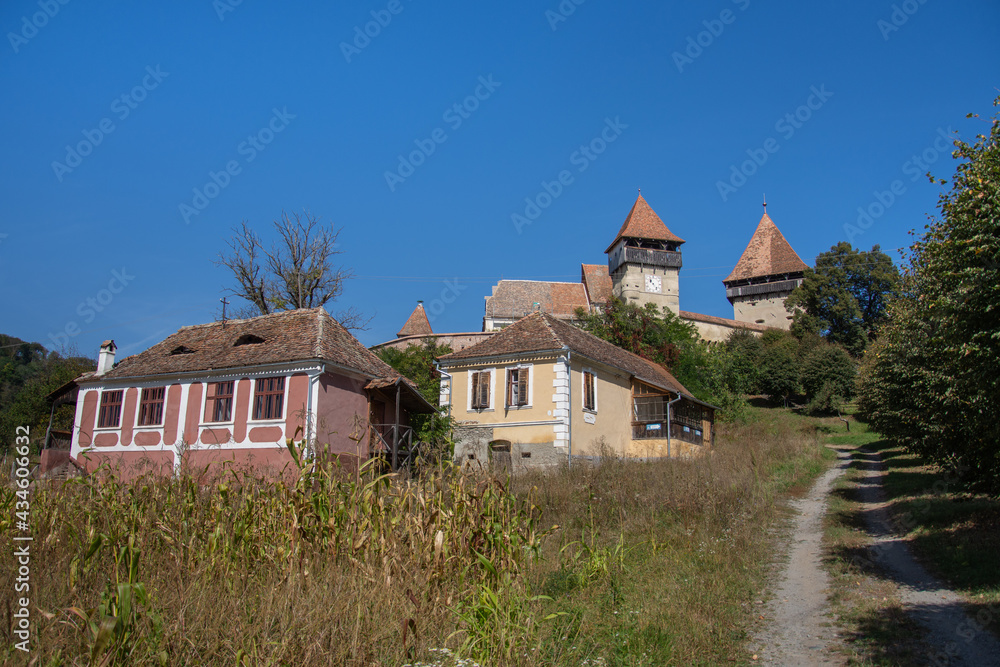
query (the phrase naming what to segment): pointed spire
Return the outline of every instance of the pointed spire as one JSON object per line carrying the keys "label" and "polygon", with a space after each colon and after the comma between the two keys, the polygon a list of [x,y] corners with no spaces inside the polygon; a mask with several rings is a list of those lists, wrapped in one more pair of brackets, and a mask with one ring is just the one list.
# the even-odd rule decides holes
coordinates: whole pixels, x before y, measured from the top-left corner
{"label": "pointed spire", "polygon": [[802,272],[807,266],[796,253],[764,209],[765,211],[751,239],[732,273],[723,281],[724,283],[768,276]]}
{"label": "pointed spire", "polygon": [[611,248],[622,238],[648,239],[673,242],[680,245],[685,241],[671,232],[642,196],[640,191],[638,197],[615,238],[605,252],[610,252]]}
{"label": "pointed spire", "polygon": [[401,330],[397,333],[397,337],[401,338],[406,336],[421,335],[429,335],[433,333],[432,329],[423,306],[423,301],[418,301],[417,306],[409,317]]}

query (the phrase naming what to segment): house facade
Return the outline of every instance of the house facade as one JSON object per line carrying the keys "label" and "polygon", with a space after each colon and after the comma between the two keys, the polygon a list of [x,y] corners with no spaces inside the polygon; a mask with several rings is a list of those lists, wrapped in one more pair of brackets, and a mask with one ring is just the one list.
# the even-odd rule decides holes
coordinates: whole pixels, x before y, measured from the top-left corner
{"label": "house facade", "polygon": [[663,367],[623,350],[549,314],[536,312],[497,332],[486,341],[438,359],[443,374],[440,404],[456,420],[455,459],[467,464],[497,464],[513,468],[549,466],[577,458],[594,458],[605,454],[641,458],[699,456],[711,448],[714,435],[714,408],[696,399]]}
{"label": "house facade", "polygon": [[148,350],[115,363],[115,344],[108,340],[102,345],[97,370],[75,380],[78,396],[71,448],[72,459],[89,472],[106,463],[126,479],[145,473],[176,474],[184,465],[197,472],[224,465],[280,474],[293,464],[285,439],[304,440],[311,455],[336,457],[353,466],[373,456],[406,453],[412,440],[409,414],[434,412],[412,384],[373,354],[323,310],[319,308],[289,311],[256,318],[185,327]]}

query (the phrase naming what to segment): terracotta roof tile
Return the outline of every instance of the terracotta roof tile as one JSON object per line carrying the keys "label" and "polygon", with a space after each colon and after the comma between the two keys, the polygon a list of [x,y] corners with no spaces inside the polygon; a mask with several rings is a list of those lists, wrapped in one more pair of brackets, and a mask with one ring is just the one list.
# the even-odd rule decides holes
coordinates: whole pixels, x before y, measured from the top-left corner
{"label": "terracotta roof tile", "polygon": [[397,337],[401,337],[415,335],[428,335],[433,333],[432,329],[421,301],[418,304],[406,322],[401,330],[397,333]]}
{"label": "terracotta roof tile", "polygon": [[796,253],[765,211],[754,234],[733,271],[723,282],[726,283],[754,278],[802,272],[808,267]]}
{"label": "terracotta roof tile", "polygon": [[493,288],[492,295],[486,298],[486,316],[491,317],[517,319],[535,311],[534,303],[538,303],[540,311],[564,318],[572,317],[577,306],[589,311],[589,304],[583,283],[572,283],[514,280],[502,280]]}
{"label": "terracotta roof tile", "polygon": [[681,245],[685,241],[672,233],[640,194],[633,206],[615,238],[605,252],[609,252],[618,240],[622,238],[639,238],[673,242]]}
{"label": "terracotta roof tile", "polygon": [[613,287],[607,264],[597,265],[582,264],[582,281],[586,288],[588,297],[591,304],[603,305],[612,297]]}
{"label": "terracotta roof tile", "polygon": [[590,359],[627,372],[633,377],[658,387],[693,397],[664,367],[620,348],[594,336],[573,325],[544,313],[535,313],[498,332],[488,339],[464,350],[440,357],[442,363],[531,352],[557,351],[567,347],[574,352]]}
{"label": "terracotta roof tile", "polygon": [[[364,346],[322,308],[286,311],[250,319],[226,321],[225,327],[219,322],[185,327],[143,352],[123,359],[111,370],[101,376],[81,376],[80,381],[99,381],[136,377],[218,370],[316,359],[325,361],[356,372],[371,379],[396,379],[399,374]],[[237,341],[253,341],[258,339],[264,342],[249,342],[237,345]]]}

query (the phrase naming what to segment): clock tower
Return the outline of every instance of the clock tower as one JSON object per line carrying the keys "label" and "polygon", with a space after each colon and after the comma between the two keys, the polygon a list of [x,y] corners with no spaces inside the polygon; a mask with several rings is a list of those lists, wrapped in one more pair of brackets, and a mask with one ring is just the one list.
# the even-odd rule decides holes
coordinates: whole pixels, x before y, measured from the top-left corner
{"label": "clock tower", "polygon": [[613,294],[625,302],[643,306],[647,303],[671,310],[675,315],[679,313],[679,271],[682,265],[680,246],[685,241],[672,233],[640,194],[616,236],[606,251],[613,288]]}

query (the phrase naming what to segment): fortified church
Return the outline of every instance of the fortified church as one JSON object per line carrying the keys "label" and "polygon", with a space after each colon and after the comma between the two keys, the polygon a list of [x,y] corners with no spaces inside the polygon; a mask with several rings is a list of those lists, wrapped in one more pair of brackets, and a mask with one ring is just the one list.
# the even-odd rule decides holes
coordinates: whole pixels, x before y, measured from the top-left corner
{"label": "fortified church", "polygon": [[790,329],[792,314],[785,309],[785,300],[803,280],[803,273],[807,266],[796,253],[765,210],[752,237],[732,272],[723,280],[727,298],[733,307],[733,319],[723,318],[681,310],[679,277],[683,264],[681,246],[686,242],[670,230],[640,193],[616,235],[606,249],[608,265],[581,264],[581,282],[500,280],[486,300],[482,331],[457,334],[434,334],[420,302],[395,340],[375,347],[392,346],[402,348],[428,337],[457,351],[481,341],[493,333],[536,311],[544,312],[561,319],[572,319],[578,307],[590,312],[600,309],[611,296],[641,306],[650,303],[669,310],[695,326],[703,339],[723,342],[733,330],[744,329],[759,333],[769,328]]}

